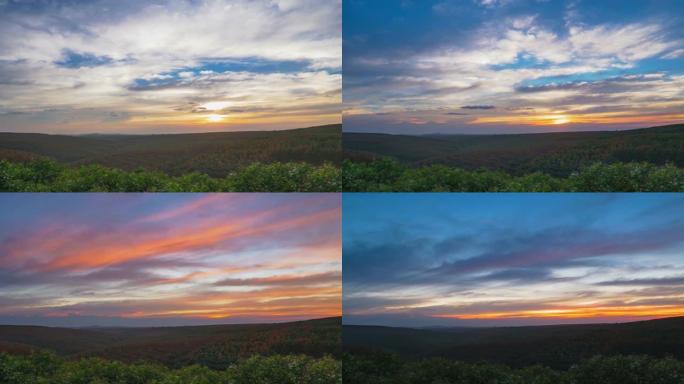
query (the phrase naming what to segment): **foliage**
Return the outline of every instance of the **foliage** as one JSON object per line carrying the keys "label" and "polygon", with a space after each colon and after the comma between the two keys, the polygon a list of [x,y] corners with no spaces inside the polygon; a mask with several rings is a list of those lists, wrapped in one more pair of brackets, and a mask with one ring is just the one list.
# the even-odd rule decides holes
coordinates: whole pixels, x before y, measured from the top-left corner
{"label": "foliage", "polygon": [[203,366],[195,365],[172,369],[159,365],[141,362],[129,364],[97,358],[87,358],[76,360],[65,360],[49,352],[41,351],[28,355],[11,355],[0,352],[0,383],[7,384],[164,384],[327,384],[341,384],[341,363],[330,357],[314,358],[302,355],[278,355],[266,357],[257,355],[236,363],[225,370],[213,370]]}
{"label": "foliage", "polygon": [[343,327],[344,348],[348,351],[359,354],[380,350],[397,354],[405,358],[440,357],[471,363],[485,361],[520,368],[539,364],[555,369],[566,370],[578,362],[599,355],[607,356],[624,355],[646,355],[656,357],[672,357],[684,361],[684,316],[643,321],[612,324],[571,324],[536,326],[508,327],[457,327],[418,329],[395,327],[382,327],[347,325]]}
{"label": "foliage", "polygon": [[482,170],[471,171],[439,164],[419,167],[412,167],[389,158],[382,158],[367,162],[356,162],[345,160],[342,167],[342,182],[344,191],[357,192],[535,192],[673,192],[684,191],[684,168],[679,168],[672,165],[656,165],[649,163],[596,163],[581,169],[564,178],[554,177],[544,173],[537,172],[519,176],[513,176],[501,171]]}
{"label": "foliage", "polygon": [[341,190],[341,172],[339,168],[331,164],[314,165],[294,162],[282,163],[277,162],[268,164],[255,163],[233,172],[222,178],[213,178],[205,174],[195,172],[173,177],[158,171],[139,169],[131,172],[94,164],[72,168],[47,159],[38,159],[23,163],[17,163],[0,159],[0,191],[7,192],[258,192],[333,192]]}
{"label": "foliage", "polygon": [[556,177],[564,178],[595,163],[644,162],[657,165],[673,164],[678,167],[684,167],[684,123],[676,125],[617,131],[577,132],[559,132],[532,134],[466,135],[425,135],[417,136],[359,133],[343,133],[343,145],[346,158],[363,161],[385,156],[392,157],[407,165],[420,166],[440,164],[472,171],[483,169],[503,172],[517,177],[539,172]]}
{"label": "foliage", "polygon": [[341,138],[341,124],[307,128],[275,131],[227,132],[184,134],[130,135],[84,135],[78,136],[14,133],[0,133],[0,158],[15,161],[25,161],[42,157],[49,158],[65,165],[76,166],[97,164],[107,167],[131,171],[141,168],[175,176],[196,172],[218,178],[222,178],[253,163],[298,162],[314,165],[330,164],[339,165],[342,157]]}
{"label": "foliage", "polygon": [[390,384],[640,384],[644,383],[655,384],[680,384],[684,382],[684,362],[671,358],[655,358],[647,356],[597,356],[574,365],[570,369],[562,371],[553,370],[539,365],[516,369],[507,366],[488,363],[466,363],[461,361],[438,358],[404,361],[395,355],[382,353],[360,355],[346,354],[343,360],[344,384],[364,384],[369,383]]}
{"label": "foliage", "polygon": [[[138,328],[98,328],[82,329],[72,328],[0,325],[0,349],[17,353],[43,349],[51,350],[64,357],[74,358],[95,357],[131,363],[139,361],[152,362],[175,368],[196,364],[217,370],[225,370],[236,362],[257,355],[305,355],[317,358],[328,355],[338,358],[341,354],[341,317],[335,317],[286,323],[268,324],[248,324]],[[25,347],[20,349],[17,345]]]}

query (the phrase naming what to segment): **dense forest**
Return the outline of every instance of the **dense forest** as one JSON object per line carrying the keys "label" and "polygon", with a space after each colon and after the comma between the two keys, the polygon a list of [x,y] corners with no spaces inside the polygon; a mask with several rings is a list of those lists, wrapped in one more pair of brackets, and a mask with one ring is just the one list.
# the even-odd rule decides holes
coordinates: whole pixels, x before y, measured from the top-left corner
{"label": "dense forest", "polygon": [[343,145],[346,161],[343,167],[344,180],[343,187],[345,191],[458,191],[471,192],[492,191],[548,192],[559,191],[684,191],[684,124],[622,131],[616,131],[489,135],[430,135],[418,136],[358,133],[343,133]]}
{"label": "dense forest", "polygon": [[183,134],[136,135],[83,135],[77,136],[22,133],[0,133],[0,159],[16,162],[23,162],[44,158],[52,159],[61,164],[75,167],[94,164],[129,171],[142,169],[162,172],[171,176],[179,176],[196,172],[219,178],[226,177],[235,171],[256,163],[268,164],[280,162],[306,163],[312,165],[332,164],[338,166],[342,158],[341,139],[341,125],[334,125],[278,131],[230,132]]}
{"label": "dense forest", "polygon": [[343,329],[343,342],[345,353],[343,364],[345,383],[457,383],[461,384],[504,383],[564,383],[573,384],[594,383],[605,384],[646,383],[681,384],[684,379],[684,317],[618,324],[603,324],[475,328],[460,327],[450,328],[407,328],[345,325]]}
{"label": "dense forest", "polygon": [[78,136],[8,133],[0,133],[0,191],[31,192],[85,192],[89,191],[108,192],[330,192],[341,191],[341,125],[326,126],[280,131],[236,132],[160,135],[94,135]]}
{"label": "dense forest", "polygon": [[89,358],[74,360],[66,360],[48,352],[37,352],[27,355],[10,355],[6,353],[0,353],[0,383],[15,384],[257,384],[342,384],[341,363],[330,357],[314,358],[303,355],[286,355],[262,356],[256,355],[236,363],[225,370],[213,370],[201,365],[192,365],[175,369],[156,364],[141,362],[128,364],[99,358]]}
{"label": "dense forest", "polygon": [[596,163],[619,163],[644,162],[657,165],[673,164],[678,167],[684,167],[684,124],[620,131],[574,132],[563,132],[532,134],[472,135],[430,135],[416,136],[362,133],[343,133],[343,146],[346,158],[358,161],[366,161],[381,157],[390,157],[413,167],[440,164],[470,170],[486,169],[504,172],[513,176],[520,176],[537,172],[557,177],[567,177],[578,170]]}
{"label": "dense forest", "polygon": [[671,358],[656,358],[645,356],[598,356],[578,362],[567,370],[555,370],[539,364],[522,368],[514,368],[504,365],[488,363],[469,363],[441,358],[429,358],[414,360],[403,359],[394,354],[378,352],[373,354],[346,354],[343,360],[343,375],[345,384],[365,384],[369,383],[380,384],[681,384],[684,380],[684,362]]}
{"label": "dense forest", "polygon": [[341,191],[341,169],[331,164],[315,165],[304,163],[281,163],[277,162],[268,164],[254,163],[220,178],[215,178],[199,172],[194,172],[174,177],[159,171],[140,169],[132,171],[126,171],[94,164],[75,167],[66,166],[49,159],[39,159],[26,162],[12,162],[0,159],[0,192],[7,192],[334,192]]}
{"label": "dense forest", "polygon": [[0,383],[114,383],[118,384],[207,383],[278,383],[317,384],[341,382],[341,320],[340,317],[289,323],[174,327],[135,328],[66,328],[23,326],[0,326]]}

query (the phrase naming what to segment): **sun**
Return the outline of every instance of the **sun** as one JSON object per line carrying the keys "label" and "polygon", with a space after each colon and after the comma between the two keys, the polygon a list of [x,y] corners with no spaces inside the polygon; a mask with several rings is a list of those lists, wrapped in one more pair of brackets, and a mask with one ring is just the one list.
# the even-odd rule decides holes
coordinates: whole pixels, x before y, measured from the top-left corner
{"label": "sun", "polygon": [[566,116],[557,116],[553,118],[552,124],[556,125],[560,125],[569,123],[570,121],[570,119]]}
{"label": "sun", "polygon": [[206,117],[207,121],[212,122],[219,122],[223,121],[224,117],[223,115],[213,114],[211,114]]}

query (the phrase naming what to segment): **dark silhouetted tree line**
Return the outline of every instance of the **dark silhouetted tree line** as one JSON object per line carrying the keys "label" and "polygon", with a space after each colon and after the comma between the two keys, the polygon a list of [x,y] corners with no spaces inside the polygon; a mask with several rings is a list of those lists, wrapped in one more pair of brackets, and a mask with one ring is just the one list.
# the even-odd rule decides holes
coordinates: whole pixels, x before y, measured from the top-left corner
{"label": "dark silhouetted tree line", "polygon": [[415,360],[404,360],[393,354],[379,352],[364,355],[346,354],[343,359],[344,384],[534,384],[684,384],[684,362],[671,358],[657,358],[645,356],[597,356],[580,362],[565,370],[554,370],[540,365],[517,368],[489,363],[469,363],[441,358],[434,358]]}

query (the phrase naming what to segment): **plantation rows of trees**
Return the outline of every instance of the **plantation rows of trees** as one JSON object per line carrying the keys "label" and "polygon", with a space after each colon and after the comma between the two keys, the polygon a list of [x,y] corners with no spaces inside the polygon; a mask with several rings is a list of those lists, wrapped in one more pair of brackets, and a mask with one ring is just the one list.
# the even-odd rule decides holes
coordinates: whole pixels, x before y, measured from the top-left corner
{"label": "plantation rows of trees", "polygon": [[39,159],[23,163],[0,160],[0,191],[5,192],[334,192],[341,191],[341,169],[331,164],[313,165],[306,163],[290,162],[284,163],[276,162],[268,164],[254,163],[230,174],[223,178],[213,178],[205,174],[196,172],[174,177],[161,172],[141,169],[130,172],[115,168],[110,168],[95,164],[71,168],[49,159]]}
{"label": "plantation rows of trees", "polygon": [[500,171],[483,170],[471,171],[444,165],[433,165],[418,167],[411,167],[390,158],[382,158],[367,162],[357,162],[345,160],[342,167],[343,187],[345,191],[386,192],[392,191],[399,192],[659,192],[675,192],[684,191],[684,169],[671,165],[656,165],[649,163],[615,163],[611,164],[597,163],[582,169],[565,178],[559,178],[538,172],[516,177]]}
{"label": "plantation rows of trees", "polygon": [[265,357],[257,355],[237,363],[225,370],[215,370],[199,365],[194,365],[176,369],[170,369],[163,366],[146,363],[134,363],[130,364],[97,358],[88,358],[77,360],[65,360],[52,353],[42,351],[27,355],[11,355],[0,352],[0,383],[7,384],[258,384],[342,384],[342,368],[340,362],[330,357],[316,358],[300,355],[277,355]]}
{"label": "plantation rows of trees", "polygon": [[516,369],[501,365],[486,363],[468,363],[440,358],[435,358],[412,361],[404,361],[396,355],[384,353],[377,353],[368,355],[358,355],[346,354],[343,360],[343,375],[345,384],[365,384],[369,383],[380,384],[680,384],[684,383],[684,362],[670,358],[656,358],[645,356],[598,356],[581,362],[564,371],[556,370],[541,366],[534,366]]}

